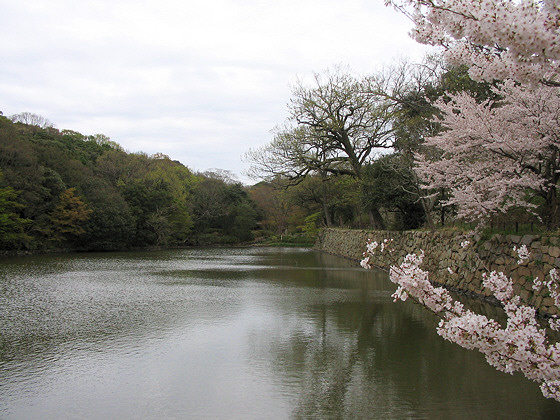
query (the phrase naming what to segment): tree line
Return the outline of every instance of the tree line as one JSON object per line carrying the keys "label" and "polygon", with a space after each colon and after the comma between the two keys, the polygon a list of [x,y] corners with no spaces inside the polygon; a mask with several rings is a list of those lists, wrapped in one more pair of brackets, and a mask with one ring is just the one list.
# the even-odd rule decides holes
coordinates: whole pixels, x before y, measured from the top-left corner
{"label": "tree line", "polygon": [[[306,204],[322,225],[398,230],[446,225],[460,220],[494,222],[505,216],[522,222],[558,225],[554,206],[537,185],[531,187],[526,180],[532,176],[528,166],[496,175],[500,168],[510,167],[520,154],[519,144],[513,157],[487,146],[495,140],[484,131],[485,127],[472,120],[463,125],[463,132],[452,131],[451,118],[458,97],[470,98],[472,106],[488,113],[501,109],[504,114],[500,118],[505,123],[507,88],[499,81],[474,81],[469,74],[470,68],[465,65],[447,65],[439,55],[428,57],[421,63],[399,62],[370,75],[357,75],[347,69],[336,67],[314,77],[311,81],[296,83],[287,107],[289,115],[285,122],[275,128],[272,141],[262,147],[248,151],[245,159],[251,163],[250,175],[276,187],[279,192],[284,188],[291,189],[303,199],[304,190],[307,196]],[[464,187],[477,177],[488,180],[485,187],[480,181],[479,195],[465,193]],[[478,135],[479,142],[467,155],[465,142],[469,135]],[[514,145],[510,139],[500,139],[500,145],[509,150]],[[492,186],[503,191],[502,197],[494,197]],[[481,172],[479,165],[487,161],[486,170]],[[450,138],[460,138],[452,148]],[[474,127],[480,128],[479,133],[467,132]],[[504,189],[505,179],[511,186]],[[533,153],[542,155],[542,148]],[[517,190],[512,184],[519,180]]]}
{"label": "tree line", "polygon": [[58,130],[47,120],[34,114],[24,113],[10,117],[0,116],[0,250],[117,250],[150,247],[165,247],[191,245],[233,244],[252,240],[260,215],[246,188],[236,181],[225,171],[194,173],[182,164],[162,154],[128,153],[105,135],[86,135],[70,130]]}

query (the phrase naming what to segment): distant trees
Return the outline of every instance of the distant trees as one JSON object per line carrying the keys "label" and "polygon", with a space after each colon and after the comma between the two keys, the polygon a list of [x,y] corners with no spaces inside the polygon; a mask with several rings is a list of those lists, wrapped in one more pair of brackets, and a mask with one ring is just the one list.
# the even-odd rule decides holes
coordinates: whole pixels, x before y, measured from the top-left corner
{"label": "distant trees", "polygon": [[86,232],[84,228],[85,222],[87,221],[92,210],[87,207],[80,197],[75,195],[76,188],[68,188],[60,194],[58,203],[52,212],[49,216],[53,227],[51,236],[51,240],[58,242],[65,241],[72,242],[80,237]]}
{"label": "distant trees", "polygon": [[[20,211],[24,206],[17,201],[18,197],[18,193],[11,187],[0,187],[0,248],[16,248],[25,245],[32,238],[25,233],[27,225],[32,221],[21,217]],[[2,175],[0,171],[0,186],[2,183]]]}
{"label": "distant trees", "polygon": [[287,233],[290,226],[293,225],[292,221],[292,217],[296,209],[295,204],[291,198],[290,193],[285,187],[286,181],[278,179],[278,182],[273,181],[269,182],[260,182],[253,186],[249,191],[249,195],[253,201],[258,207],[262,215],[261,217],[260,224],[264,230],[279,235]]}
{"label": "distant trees", "polygon": [[21,121],[37,122],[41,119],[26,120],[19,118],[17,124],[0,115],[0,169],[4,175],[0,182],[0,249],[52,249],[115,250],[142,247],[157,247],[225,243],[231,244],[252,240],[259,214],[245,187],[229,177],[226,171],[215,170],[213,174],[195,174],[182,164],[162,154],[152,155],[127,153],[118,144],[101,134],[90,136],[70,130],[57,131],[52,125],[45,129],[35,125],[31,126]]}
{"label": "distant trees", "polygon": [[222,172],[214,172],[201,173],[193,194],[192,205],[194,216],[194,230],[196,234],[193,239],[197,245],[207,245],[213,243],[219,243],[228,244],[253,240],[253,232],[257,227],[258,214],[254,203],[245,188]]}

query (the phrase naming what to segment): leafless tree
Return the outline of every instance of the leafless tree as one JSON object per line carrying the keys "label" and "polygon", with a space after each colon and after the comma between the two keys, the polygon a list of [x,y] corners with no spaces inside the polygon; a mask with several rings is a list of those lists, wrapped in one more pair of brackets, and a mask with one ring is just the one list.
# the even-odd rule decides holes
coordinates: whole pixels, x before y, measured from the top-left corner
{"label": "leafless tree", "polygon": [[28,112],[23,112],[21,113],[12,115],[10,118],[12,122],[17,122],[25,124],[39,127],[44,129],[49,128],[53,128],[54,126],[49,120],[44,117],[40,115]]}

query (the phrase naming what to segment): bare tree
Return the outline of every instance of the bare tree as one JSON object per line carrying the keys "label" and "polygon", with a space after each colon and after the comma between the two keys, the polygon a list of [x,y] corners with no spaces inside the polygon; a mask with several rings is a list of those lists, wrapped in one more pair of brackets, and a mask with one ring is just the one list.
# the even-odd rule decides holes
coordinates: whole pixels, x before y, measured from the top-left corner
{"label": "bare tree", "polygon": [[369,77],[356,77],[337,68],[322,75],[316,73],[313,86],[306,86],[300,80],[292,90],[292,97],[288,105],[290,116],[284,124],[273,131],[274,135],[272,142],[262,148],[251,150],[246,154],[246,159],[252,164],[249,174],[255,178],[269,179],[277,175],[281,175],[295,181],[310,174],[350,175],[360,179],[362,166],[372,158],[375,152],[392,147],[392,120],[395,110],[394,102],[383,97],[372,89],[372,82]]}
{"label": "bare tree", "polygon": [[11,121],[39,127],[44,129],[49,128],[53,128],[54,126],[49,120],[44,117],[40,115],[28,112],[24,112],[19,114],[15,114],[10,117]]}

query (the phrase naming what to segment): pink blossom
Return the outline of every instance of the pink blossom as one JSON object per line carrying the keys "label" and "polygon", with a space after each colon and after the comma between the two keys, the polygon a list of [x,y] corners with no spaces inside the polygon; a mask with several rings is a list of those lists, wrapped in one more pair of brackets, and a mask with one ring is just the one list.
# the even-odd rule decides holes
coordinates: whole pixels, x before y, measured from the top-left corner
{"label": "pink blossom", "polygon": [[474,79],[491,81],[511,78],[524,83],[535,84],[540,81],[558,81],[560,50],[560,35],[559,31],[560,11],[557,0],[534,1],[528,0],[513,1],[507,0],[386,0],[386,5],[391,5],[408,16],[416,24],[410,35],[420,43],[443,47],[447,60],[453,64],[466,64],[470,69],[470,74]]}
{"label": "pink blossom", "polygon": [[[484,354],[488,363],[497,369],[509,373],[519,371],[528,378],[538,383],[544,396],[560,401],[560,344],[549,341],[546,331],[537,321],[535,308],[521,304],[521,299],[513,292],[513,282],[504,273],[493,271],[483,276],[483,283],[503,305],[507,320],[505,327],[495,320],[467,309],[459,302],[453,299],[446,289],[433,286],[429,279],[429,273],[421,268],[425,253],[420,250],[420,254],[408,254],[401,264],[390,266],[390,280],[398,286],[392,297],[396,301],[410,298],[442,317],[436,331],[442,337],[467,349],[475,349]],[[560,296],[559,276],[556,270],[552,270],[550,274],[551,279],[547,284],[552,296]],[[552,327],[560,327],[560,320],[553,318],[550,323]],[[528,251],[520,247],[519,254],[528,255]],[[369,267],[369,260],[373,255],[366,251]],[[560,307],[560,297],[554,302]]]}
{"label": "pink blossom", "polygon": [[484,219],[495,213],[506,212],[512,208],[523,207],[531,211],[535,206],[526,200],[526,193],[528,189],[544,197],[556,195],[547,192],[555,190],[560,166],[558,155],[560,148],[560,95],[556,87],[539,86],[530,88],[508,82],[495,92],[503,98],[499,106],[490,101],[479,103],[472,97],[465,93],[450,95],[450,102],[441,100],[435,103],[442,113],[442,125],[444,129],[441,133],[425,140],[425,154],[416,155],[416,171],[428,190],[445,188],[450,191],[450,197],[445,204],[458,206],[458,216],[470,220]]}
{"label": "pink blossom", "polygon": [[522,245],[518,248],[519,247],[514,246],[513,250],[518,254],[518,257],[517,264],[521,264],[528,260],[530,256],[530,253],[526,245]]}

